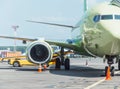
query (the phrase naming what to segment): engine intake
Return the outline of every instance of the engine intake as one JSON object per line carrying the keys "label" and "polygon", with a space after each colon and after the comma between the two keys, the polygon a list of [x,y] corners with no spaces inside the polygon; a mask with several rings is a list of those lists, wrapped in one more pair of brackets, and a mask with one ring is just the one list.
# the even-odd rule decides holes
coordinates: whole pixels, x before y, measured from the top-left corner
{"label": "engine intake", "polygon": [[27,58],[30,62],[38,64],[41,64],[49,62],[52,58],[53,54],[51,46],[46,42],[41,41],[43,42],[40,41],[36,41],[34,42],[33,42],[28,46],[27,51]]}

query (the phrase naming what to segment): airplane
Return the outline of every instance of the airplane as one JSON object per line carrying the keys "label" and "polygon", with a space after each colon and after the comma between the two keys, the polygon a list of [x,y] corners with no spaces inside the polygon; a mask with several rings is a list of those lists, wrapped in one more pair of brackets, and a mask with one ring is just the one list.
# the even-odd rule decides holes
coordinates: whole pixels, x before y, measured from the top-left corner
{"label": "airplane", "polygon": [[[55,68],[56,68],[60,69],[61,65],[64,65],[66,71],[70,69],[70,59],[68,58],[64,59],[64,58],[62,55],[64,52],[63,48],[68,48],[73,50],[83,55],[95,57],[102,57],[104,61],[105,59],[107,62],[108,66],[105,67],[105,75],[106,75],[108,67],[110,67],[111,75],[114,76],[114,72],[115,70],[114,66],[111,65],[114,64],[114,59],[116,58],[117,63],[118,61],[118,70],[120,70],[120,56],[119,58],[120,52],[120,29],[119,31],[120,25],[120,0],[113,0],[110,2],[104,2],[86,11],[85,12],[84,17],[74,26],[59,24],[43,22],[36,21],[32,21],[28,20],[30,22],[45,24],[59,26],[69,28],[71,28],[72,39],[67,43],[57,42],[47,40],[41,39],[43,40],[37,39],[32,39],[20,37],[1,36],[0,37],[1,38],[15,39],[19,40],[23,40],[23,43],[26,43],[26,41],[30,41],[31,42],[27,47],[27,55],[26,53],[27,58],[29,61],[34,63],[41,64],[48,63],[52,58],[53,53],[50,45],[56,45],[61,47],[61,53],[61,57],[56,58],[56,63]],[[86,4],[86,0],[84,0],[85,6]]]}

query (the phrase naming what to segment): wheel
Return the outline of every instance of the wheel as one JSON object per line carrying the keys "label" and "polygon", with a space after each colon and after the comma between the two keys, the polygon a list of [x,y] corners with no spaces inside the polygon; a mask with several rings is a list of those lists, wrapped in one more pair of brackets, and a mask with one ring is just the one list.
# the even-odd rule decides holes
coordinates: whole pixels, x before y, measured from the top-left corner
{"label": "wheel", "polygon": [[107,75],[107,71],[108,67],[107,65],[105,68],[105,77]]}
{"label": "wheel", "polygon": [[120,58],[118,61],[118,70],[120,70]]}
{"label": "wheel", "polygon": [[10,64],[10,58],[8,61],[8,64]]}
{"label": "wheel", "polygon": [[66,59],[65,60],[64,67],[65,65],[65,70],[70,70],[70,59],[68,58]]}
{"label": "wheel", "polygon": [[13,67],[20,67],[20,63],[18,61],[14,61],[16,62],[13,62]]}
{"label": "wheel", "polygon": [[56,69],[60,69],[61,65],[61,61],[60,58],[56,58],[55,70]]}
{"label": "wheel", "polygon": [[111,76],[114,76],[115,69],[114,66],[112,66],[110,72],[111,70]]}

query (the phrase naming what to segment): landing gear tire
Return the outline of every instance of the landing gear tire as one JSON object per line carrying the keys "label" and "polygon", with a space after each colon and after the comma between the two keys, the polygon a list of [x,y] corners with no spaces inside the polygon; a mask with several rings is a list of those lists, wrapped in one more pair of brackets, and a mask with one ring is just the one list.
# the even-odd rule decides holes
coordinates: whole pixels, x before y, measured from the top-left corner
{"label": "landing gear tire", "polygon": [[120,70],[120,58],[118,61],[118,70]]}
{"label": "landing gear tire", "polygon": [[13,63],[13,67],[20,67],[20,63],[16,61]]}
{"label": "landing gear tire", "polygon": [[61,61],[60,58],[56,58],[55,70],[56,69],[60,69],[61,65]]}
{"label": "landing gear tire", "polygon": [[[113,65],[110,69],[111,75],[112,76],[114,76],[115,69]],[[105,77],[107,74],[108,66],[106,66],[105,69]]]}
{"label": "landing gear tire", "polygon": [[115,69],[114,66],[112,66],[110,72],[111,70],[111,76],[114,76]]}
{"label": "landing gear tire", "polygon": [[70,70],[70,59],[68,58],[66,59],[65,60],[64,67],[65,65],[65,70]]}
{"label": "landing gear tire", "polygon": [[107,75],[107,71],[108,67],[107,65],[105,68],[105,77]]}

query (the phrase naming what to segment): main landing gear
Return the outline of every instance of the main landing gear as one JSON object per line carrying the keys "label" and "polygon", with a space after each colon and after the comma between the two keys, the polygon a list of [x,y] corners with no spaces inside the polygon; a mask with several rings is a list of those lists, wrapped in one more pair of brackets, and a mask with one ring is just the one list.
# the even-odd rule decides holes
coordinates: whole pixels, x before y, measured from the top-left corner
{"label": "main landing gear", "polygon": [[66,70],[70,70],[70,59],[68,58],[64,58],[64,48],[62,46],[61,48],[60,55],[61,53],[60,57],[56,58],[55,70],[56,69],[61,69],[61,65],[63,65],[65,69]]}
{"label": "main landing gear", "polygon": [[110,66],[114,63],[114,60],[113,59],[117,56],[112,56],[106,55],[105,57],[107,60],[107,64],[109,65],[105,67],[105,77],[107,75],[108,66],[111,67],[110,68],[111,76],[114,76],[115,69],[114,66]]}
{"label": "main landing gear", "polygon": [[61,69],[61,65],[64,65],[65,70],[70,70],[70,59],[68,58],[65,59],[64,64],[61,64],[61,58],[56,58],[55,70],[56,69]]}

